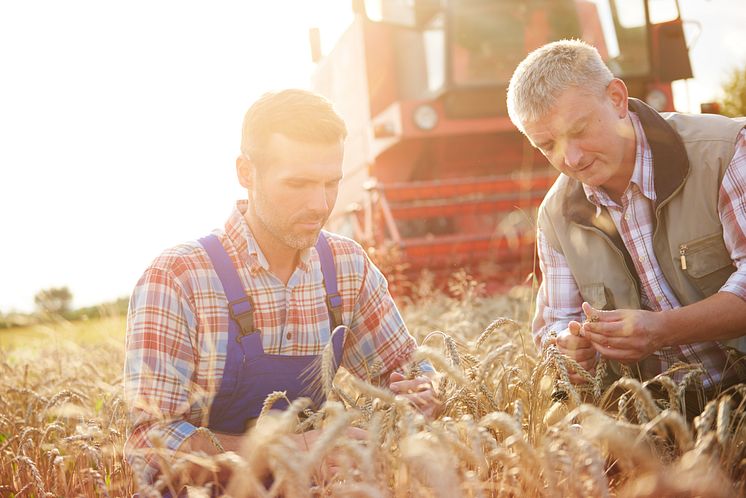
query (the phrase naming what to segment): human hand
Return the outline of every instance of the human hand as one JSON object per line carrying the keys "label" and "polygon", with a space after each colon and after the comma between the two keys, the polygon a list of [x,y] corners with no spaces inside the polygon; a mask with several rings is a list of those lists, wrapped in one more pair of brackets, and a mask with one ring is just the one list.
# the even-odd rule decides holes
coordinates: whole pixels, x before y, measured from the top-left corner
{"label": "human hand", "polygon": [[[340,471],[345,465],[355,467],[356,465],[354,461],[337,452],[326,452],[325,452],[317,462],[316,470],[320,479],[324,482],[330,482]],[[297,434],[290,435],[300,451],[307,452],[313,452],[316,442],[322,437],[324,433],[323,429],[316,429]],[[347,440],[352,440],[360,442],[364,442],[369,440],[369,436],[366,430],[355,427],[346,427],[344,434]]]}
{"label": "human hand", "polygon": [[584,301],[582,307],[587,316],[598,318],[584,324],[580,332],[581,336],[591,341],[592,347],[602,355],[607,358],[623,362],[636,362],[648,356],[663,347],[663,330],[661,313],[641,310],[618,310],[608,311],[596,310]]}
{"label": "human hand", "polygon": [[[298,434],[292,434],[290,435],[299,450],[304,451],[309,451],[314,445],[316,441],[320,438],[323,433],[323,429],[314,429]],[[366,430],[355,427],[348,427],[345,431],[345,436],[350,439],[361,441],[366,441],[368,438],[368,433]]]}
{"label": "human hand", "polygon": [[436,418],[440,413],[442,409],[442,403],[438,398],[435,392],[431,379],[425,376],[419,376],[413,379],[408,379],[402,374],[398,372],[391,372],[389,379],[389,388],[396,394],[401,396],[406,399],[416,407],[427,419],[432,420]]}
{"label": "human hand", "polygon": [[[584,325],[577,321],[571,321],[566,328],[558,334],[555,342],[559,351],[563,354],[577,362],[585,370],[592,373],[594,372],[597,359],[597,353],[593,346],[591,341],[581,335],[581,331]],[[577,372],[571,369],[569,373],[569,380],[574,384],[581,384],[586,382],[586,379]]]}

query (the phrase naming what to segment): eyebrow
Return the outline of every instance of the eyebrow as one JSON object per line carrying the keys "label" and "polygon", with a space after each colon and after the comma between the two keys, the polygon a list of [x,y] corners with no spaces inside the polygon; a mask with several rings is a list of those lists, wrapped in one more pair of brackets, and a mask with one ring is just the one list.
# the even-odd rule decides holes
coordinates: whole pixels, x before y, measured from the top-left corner
{"label": "eyebrow", "polygon": [[[308,183],[312,183],[318,181],[317,179],[309,177],[299,176],[289,176],[285,178],[284,177],[283,181],[294,182]],[[343,174],[332,179],[324,180],[324,183],[339,182],[343,179]]]}
{"label": "eyebrow", "polygon": [[[568,129],[567,134],[571,134],[575,132],[580,128],[586,125],[588,121],[588,115],[583,115],[575,120],[572,124]],[[540,142],[533,142],[534,146],[540,149],[544,148],[547,145],[555,141],[551,139]]]}

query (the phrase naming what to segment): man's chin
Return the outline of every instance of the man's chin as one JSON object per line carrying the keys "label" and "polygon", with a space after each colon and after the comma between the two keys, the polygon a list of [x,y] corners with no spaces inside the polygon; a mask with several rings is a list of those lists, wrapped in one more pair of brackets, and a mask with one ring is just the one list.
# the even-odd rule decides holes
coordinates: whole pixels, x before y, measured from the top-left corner
{"label": "man's chin", "polygon": [[302,233],[295,233],[293,236],[286,238],[286,244],[295,249],[300,250],[310,248],[316,244],[321,228],[310,231],[305,231]]}

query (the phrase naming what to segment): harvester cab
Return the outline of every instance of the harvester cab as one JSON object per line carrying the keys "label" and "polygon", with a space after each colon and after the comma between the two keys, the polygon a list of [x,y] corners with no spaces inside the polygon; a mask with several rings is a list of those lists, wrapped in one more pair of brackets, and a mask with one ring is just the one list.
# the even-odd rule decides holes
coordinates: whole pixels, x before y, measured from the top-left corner
{"label": "harvester cab", "polygon": [[330,222],[332,229],[351,236],[375,251],[387,270],[396,266],[410,281],[423,270],[431,271],[440,283],[462,267],[494,289],[518,283],[535,274],[535,211],[557,174],[513,126],[506,115],[505,93],[512,71],[528,52],[552,40],[580,37],[597,47],[614,74],[627,81],[631,95],[643,99],[660,110],[672,110],[671,81],[692,77],[677,1],[673,0],[354,0],[354,20],[327,56],[319,58],[313,78],[314,89],[333,100],[349,127],[341,193]]}

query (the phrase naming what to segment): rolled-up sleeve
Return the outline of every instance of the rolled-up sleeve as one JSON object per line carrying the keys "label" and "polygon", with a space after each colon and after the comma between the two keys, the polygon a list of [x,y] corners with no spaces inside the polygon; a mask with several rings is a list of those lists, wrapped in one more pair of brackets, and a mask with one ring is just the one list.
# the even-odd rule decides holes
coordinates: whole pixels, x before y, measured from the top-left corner
{"label": "rolled-up sleeve", "polygon": [[537,244],[540,268],[542,273],[542,281],[537,294],[536,311],[532,325],[532,333],[535,344],[539,349],[549,333],[553,331],[558,332],[566,328],[571,320],[580,320],[582,312],[582,298],[572,273],[563,254],[551,246],[540,228],[537,232]]}
{"label": "rolled-up sleeve", "polygon": [[[362,378],[369,376],[374,365],[380,365],[376,369],[380,375],[394,370],[409,362],[417,346],[415,339],[409,334],[399,311],[388,289],[387,281],[381,272],[370,260],[363,250],[359,249],[360,255],[354,259],[361,267],[357,270],[361,276],[361,284],[355,300],[350,328],[351,340],[346,348],[343,363],[350,371]],[[424,371],[434,371],[428,362],[422,362],[419,367]]]}
{"label": "rolled-up sleeve", "polygon": [[195,328],[195,315],[191,304],[173,276],[168,270],[150,267],[138,283],[131,296],[127,320],[124,375],[125,398],[132,429],[125,445],[125,456],[134,468],[141,468],[145,473],[144,478],[150,480],[158,472],[158,461],[170,459],[183,441],[193,433],[196,427],[187,421],[190,411],[190,387],[195,364],[194,351],[190,338]]}
{"label": "rolled-up sleeve", "polygon": [[735,154],[725,173],[720,190],[718,208],[723,229],[723,235],[725,244],[737,269],[729,278],[720,290],[732,293],[746,301],[746,128],[738,135]]}

